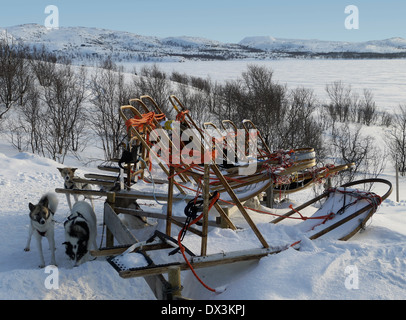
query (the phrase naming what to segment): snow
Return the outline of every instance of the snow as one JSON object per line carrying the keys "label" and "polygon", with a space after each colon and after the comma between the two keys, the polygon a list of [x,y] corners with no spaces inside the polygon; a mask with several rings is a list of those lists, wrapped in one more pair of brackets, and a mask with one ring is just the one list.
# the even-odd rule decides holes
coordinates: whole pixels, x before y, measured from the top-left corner
{"label": "snow", "polygon": [[[280,60],[264,61],[258,60],[240,61],[186,61],[182,63],[172,63],[168,62],[159,64],[160,69],[170,74],[174,71],[221,82],[241,78],[241,74],[247,70],[247,65],[253,64],[270,68],[273,72],[273,80],[281,84],[286,84],[290,89],[301,87],[312,89],[318,100],[323,103],[329,100],[325,89],[326,85],[338,81],[342,81],[344,85],[350,85],[352,90],[362,96],[364,88],[370,90],[374,97],[377,107],[390,113],[393,108],[406,103],[406,84],[404,80],[406,76],[406,59],[380,60],[318,60],[282,59]],[[152,65],[150,63],[123,64],[127,70],[131,71],[135,65],[138,71],[142,65]]]}
{"label": "snow", "polygon": [[[299,251],[291,248],[257,261],[196,270],[199,276],[210,286],[224,289],[217,293],[212,293],[200,285],[190,271],[182,271],[183,296],[195,299],[222,300],[255,300],[278,299],[306,300],[315,299],[406,299],[406,220],[404,214],[406,207],[406,178],[400,178],[401,202],[395,202],[395,192],[382,204],[367,225],[366,229],[345,242],[327,237],[311,241],[304,234],[299,221],[287,219],[276,225],[268,223],[275,217],[250,211],[250,215],[271,247],[285,246],[301,239]],[[56,259],[59,273],[59,289],[46,289],[45,282],[50,274],[38,267],[39,257],[34,241],[30,252],[24,252],[29,223],[28,212],[28,202],[36,203],[44,193],[63,187],[63,183],[57,169],[62,164],[26,152],[20,153],[10,147],[4,135],[0,135],[0,239],[1,246],[0,273],[0,299],[40,300],[45,299],[75,300],[80,299],[147,300],[156,299],[143,278],[122,279],[104,258],[98,258],[74,268],[72,263],[65,254],[63,245],[64,237],[63,221],[70,214],[65,195],[58,194],[59,206],[55,216]],[[208,254],[257,248],[262,246],[240,214],[232,209],[231,220],[242,229],[235,230],[210,228],[208,239]],[[405,102],[403,88],[395,66],[404,65],[404,60],[379,62],[393,67],[381,77],[374,74],[368,81],[382,87],[379,98],[392,99],[393,105]],[[95,203],[98,226],[97,244],[102,240],[103,199],[97,199]],[[314,197],[313,191],[309,189],[290,196],[291,203],[296,206]],[[200,238],[188,233],[183,243],[192,251],[200,252]],[[86,167],[73,158],[68,158],[65,165],[77,165],[79,175],[97,170],[92,167]],[[333,77],[334,73],[343,63],[355,68],[350,62],[330,62],[322,72]],[[394,171],[390,162],[381,177],[395,183]],[[302,66],[303,76],[295,81],[303,80],[307,71],[312,69],[308,61],[296,61]],[[142,208],[155,208],[159,213],[163,208],[151,202],[140,201]],[[270,211],[280,214],[288,210],[288,204],[283,204]],[[51,260],[48,245],[44,239],[44,253],[46,264]],[[380,66],[372,62],[357,65],[360,69]],[[375,127],[368,130],[378,138],[382,133],[382,129]],[[174,215],[182,215],[182,205],[178,202],[174,208]],[[278,65],[276,75],[280,75],[290,62]],[[311,73],[308,84],[318,84],[317,75]],[[311,215],[318,209],[314,207],[303,210],[302,214]],[[125,262],[138,264],[137,257],[126,257]],[[223,62],[223,80],[230,68]],[[154,252],[153,257],[164,261],[167,257]],[[195,64],[196,70],[209,66],[200,62]],[[372,191],[382,195],[386,188],[377,188]],[[179,228],[173,227],[173,235],[177,234]],[[384,78],[391,79],[395,82],[384,82]],[[182,262],[182,256],[173,257]],[[162,222],[156,226],[163,228]]]}
{"label": "snow", "polygon": [[[252,217],[271,246],[282,246],[301,240],[300,252],[292,249],[251,262],[219,268],[198,269],[198,273],[208,285],[225,288],[223,293],[212,293],[203,288],[189,272],[182,272],[183,295],[196,299],[250,299],[403,299],[406,295],[405,250],[406,240],[405,200],[396,203],[393,194],[380,208],[369,223],[367,229],[345,243],[330,238],[311,241],[304,237],[298,222],[288,221],[275,225],[267,223],[274,217],[268,215],[251,212]],[[121,279],[112,267],[102,258],[87,262],[75,268],[65,255],[63,245],[63,221],[68,215],[68,206],[64,195],[59,194],[59,207],[55,216],[56,257],[59,273],[59,290],[47,289],[44,284],[49,274],[37,267],[39,260],[37,249],[34,242],[29,253],[23,250],[28,232],[28,202],[37,202],[43,193],[61,187],[62,182],[57,169],[59,163],[27,153],[18,153],[2,144],[0,151],[0,199],[1,203],[0,224],[1,259],[0,268],[0,299],[155,299],[143,278]],[[210,253],[248,249],[262,247],[238,212],[234,211],[231,217],[234,222],[243,229],[236,231],[225,229],[210,229],[208,247]],[[355,267],[358,273],[358,289],[346,289],[347,269]],[[199,251],[200,241],[196,236],[187,234],[184,244],[193,251]],[[103,200],[97,200],[98,233],[97,242],[101,241]],[[296,206],[312,196],[310,191],[291,197]],[[44,247],[45,260],[49,264],[50,256],[47,243]],[[132,256],[125,259],[126,263],[134,263],[137,257]],[[78,171],[81,176],[91,169],[82,167]],[[178,202],[174,211],[181,211],[183,207]],[[393,172],[389,172],[384,177],[393,180]],[[286,205],[274,210],[282,213]],[[401,178],[401,186],[406,186],[406,181]]]}

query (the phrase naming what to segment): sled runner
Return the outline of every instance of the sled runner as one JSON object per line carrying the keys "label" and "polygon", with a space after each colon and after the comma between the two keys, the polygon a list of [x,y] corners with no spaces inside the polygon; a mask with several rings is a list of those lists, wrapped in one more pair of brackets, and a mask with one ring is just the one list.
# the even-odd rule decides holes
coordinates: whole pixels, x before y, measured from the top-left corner
{"label": "sled runner", "polygon": [[[313,240],[322,237],[327,237],[342,240],[348,240],[357,233],[360,229],[364,228],[367,222],[376,211],[379,206],[392,192],[392,184],[387,180],[375,178],[377,179],[368,179],[351,182],[343,185],[337,188],[329,188],[323,194],[304,204],[297,208],[291,208],[292,210],[280,217],[272,221],[272,223],[277,223],[295,214],[300,216],[303,221],[298,226],[306,235],[309,239]],[[386,185],[387,189],[386,193],[381,196],[371,192],[354,188],[358,186],[370,183],[377,185],[382,184]],[[322,205],[311,217],[303,217],[299,211],[324,198],[327,198]]]}

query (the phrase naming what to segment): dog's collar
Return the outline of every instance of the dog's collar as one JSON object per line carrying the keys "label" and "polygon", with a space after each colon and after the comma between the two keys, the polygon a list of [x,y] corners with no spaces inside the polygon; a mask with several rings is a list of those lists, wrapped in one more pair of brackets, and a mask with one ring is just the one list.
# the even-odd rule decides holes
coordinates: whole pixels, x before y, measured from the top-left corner
{"label": "dog's collar", "polygon": [[43,237],[47,236],[46,235],[46,231],[42,232],[41,233],[38,229],[37,232]]}
{"label": "dog's collar", "polygon": [[68,186],[65,181],[64,185],[65,189],[73,189],[74,188],[74,184],[73,182],[69,188]]}

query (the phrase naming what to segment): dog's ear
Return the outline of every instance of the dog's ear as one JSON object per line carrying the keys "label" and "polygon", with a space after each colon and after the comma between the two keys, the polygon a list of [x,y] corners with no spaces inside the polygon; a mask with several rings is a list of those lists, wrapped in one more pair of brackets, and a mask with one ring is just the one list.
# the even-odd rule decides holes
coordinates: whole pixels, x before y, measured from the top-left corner
{"label": "dog's ear", "polygon": [[56,168],[60,171],[58,172],[63,172],[61,171],[65,168]]}
{"label": "dog's ear", "polygon": [[79,168],[71,168],[71,169],[73,173]]}
{"label": "dog's ear", "polygon": [[31,213],[35,208],[35,204],[34,206],[30,201],[29,205],[29,209]]}
{"label": "dog's ear", "polygon": [[41,203],[44,207],[48,208],[49,202],[49,201],[48,197],[45,197],[41,202]]}

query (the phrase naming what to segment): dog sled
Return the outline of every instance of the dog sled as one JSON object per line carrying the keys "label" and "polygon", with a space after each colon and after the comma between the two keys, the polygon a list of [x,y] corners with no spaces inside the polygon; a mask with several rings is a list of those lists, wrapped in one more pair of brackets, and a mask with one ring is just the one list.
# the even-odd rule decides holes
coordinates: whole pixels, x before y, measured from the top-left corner
{"label": "dog sled", "polygon": [[[144,277],[158,299],[182,299],[180,276],[181,270],[191,270],[198,279],[197,268],[220,267],[233,263],[254,260],[292,248],[300,250],[301,239],[306,238],[313,240],[328,237],[339,240],[348,240],[364,227],[384,199],[392,192],[392,185],[384,179],[373,179],[346,184],[338,188],[329,188],[319,196],[281,215],[244,206],[243,202],[271,188],[277,192],[297,192],[349,168],[353,165],[316,167],[315,151],[310,148],[272,152],[261,139],[259,131],[251,121],[245,120],[243,125],[246,135],[251,130],[257,131],[260,143],[252,158],[257,158],[257,166],[251,174],[241,174],[240,169],[249,164],[239,162],[229,166],[216,163],[214,157],[208,157],[208,164],[188,164],[179,159],[179,163],[174,163],[172,156],[185,147],[171,143],[174,134],[169,117],[165,115],[153,99],[147,95],[139,99],[131,99],[129,105],[120,107],[120,115],[126,124],[128,136],[126,147],[130,159],[122,162],[121,174],[126,173],[125,186],[116,191],[106,192],[107,199],[104,209],[104,220],[106,227],[106,247],[91,253],[96,256],[110,256],[107,260],[122,278]],[[234,205],[245,221],[243,228],[254,234],[259,243],[258,247],[228,252],[214,252],[208,249],[209,229],[216,227],[227,227],[233,230],[242,228],[223,209]],[[271,241],[264,236],[253,221],[256,214],[271,214],[270,223],[282,223],[286,218],[300,221],[291,227],[299,230],[303,236],[281,245],[273,246]],[[182,129],[193,128],[200,144],[201,154],[212,154],[212,141],[206,137],[205,130],[209,127],[219,129],[210,123],[204,124],[202,128],[198,127],[189,113],[174,95],[169,98],[177,113],[176,119],[182,123]],[[164,222],[164,229],[156,230],[150,237],[139,236],[122,223],[119,214],[156,218]],[[127,207],[122,199],[141,194],[139,187],[146,195],[139,198],[166,200],[166,213],[147,212]],[[385,184],[389,189],[381,196],[357,188],[366,183]],[[168,191],[153,195],[144,189],[145,183],[162,183]],[[325,201],[313,215],[305,216],[302,211],[318,201]],[[213,206],[225,223],[221,225],[209,218],[209,211]],[[157,152],[153,144],[168,140],[168,149]],[[227,126],[237,133],[237,126],[229,120],[221,121],[224,131]],[[174,206],[175,198],[186,205],[180,213],[178,205]],[[161,129],[162,136],[152,138],[154,129]],[[188,245],[196,240],[196,235],[200,240],[200,246],[193,245],[193,250]],[[218,288],[212,288],[200,280],[203,286],[214,292],[221,292]],[[234,156],[239,152],[247,155],[248,148],[235,151]],[[153,170],[154,176],[143,172]],[[134,180],[134,175],[139,175],[139,181]],[[162,178],[158,182],[155,173]]]}
{"label": "dog sled", "polygon": [[[272,187],[277,192],[282,191],[286,194],[301,190],[310,186],[315,182],[334,175],[340,171],[348,169],[353,164],[348,164],[340,166],[325,166],[321,168],[316,168],[315,151],[311,148],[307,148],[292,150],[282,150],[272,153],[252,121],[244,120],[244,128],[248,134],[248,124],[255,128],[265,150],[258,149],[258,153],[254,156],[256,162],[236,163],[230,166],[224,166],[216,161],[217,166],[231,187],[238,195],[241,201],[245,201],[259,194]],[[150,137],[154,128],[164,129],[159,121],[168,122],[168,117],[162,113],[157,114],[149,109],[141,99],[131,99],[130,103],[136,103],[142,108],[142,112],[132,105],[121,106],[120,113],[127,126],[131,141],[136,140],[138,145],[142,145],[144,150],[144,162],[151,165],[153,160],[169,177],[169,167],[174,166],[176,171],[183,183],[201,180],[203,175],[203,169],[201,164],[184,164],[182,158],[178,158],[179,164],[170,163],[171,157],[174,153],[180,154],[184,145],[175,147],[172,142],[170,136],[163,131],[165,136],[158,138],[167,142],[167,148],[165,157],[166,161],[162,161],[162,156],[153,152]],[[189,113],[175,96],[171,96],[170,100],[178,114],[175,118],[180,121],[183,128],[194,129],[194,140],[199,142],[198,149],[207,158],[207,154],[211,152],[213,145],[209,135],[205,135],[205,130],[197,126]],[[218,191],[224,195],[227,191],[214,172],[211,172],[210,179],[211,191]],[[254,172],[248,175],[242,175],[238,173],[250,166],[255,167]],[[163,112],[150,96],[143,96],[144,99],[148,99],[154,106],[157,112]],[[218,152],[223,153],[224,148],[219,148]],[[130,111],[130,116],[126,115],[126,111]],[[212,161],[212,153],[208,158]],[[176,132],[169,132],[173,136]],[[178,190],[180,185],[176,183]],[[214,125],[209,124],[217,130]],[[226,158],[223,154],[222,159]]]}
{"label": "dog sled", "polygon": [[[180,231],[177,238],[160,232],[155,232],[153,236],[142,242],[138,242],[126,247],[125,251],[108,259],[110,263],[122,278],[145,277],[165,273],[172,274],[178,272],[178,280],[180,271],[191,270],[196,277],[207,290],[220,293],[222,288],[212,288],[200,279],[195,269],[218,266],[219,267],[233,263],[254,260],[292,248],[300,251],[300,245],[303,238],[314,240],[321,238],[326,238],[347,241],[363,228],[381,204],[392,193],[392,186],[389,181],[382,179],[366,179],[345,184],[337,188],[327,189],[324,193],[302,205],[271,221],[271,223],[279,223],[286,219],[296,219],[302,222],[290,227],[301,231],[302,239],[294,239],[285,245],[261,247],[237,251],[206,254],[197,254],[182,244],[184,235],[189,225],[185,225]],[[177,259],[167,262],[155,263],[148,253],[153,247],[165,245],[168,255],[168,261],[176,253],[180,252],[184,258],[184,262]],[[377,187],[386,186],[386,191],[382,196],[359,187],[368,183]],[[300,212],[313,204],[325,200],[318,210],[310,216],[305,216]],[[174,282],[178,287],[176,293],[180,294],[180,282]],[[186,206],[185,215],[189,211]],[[196,222],[197,218],[190,225]]]}

